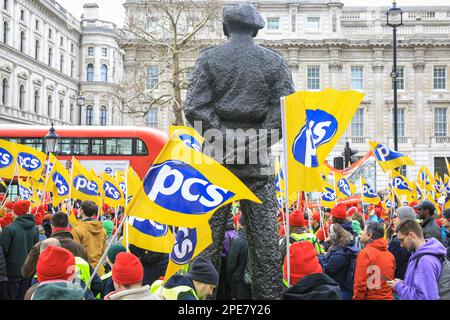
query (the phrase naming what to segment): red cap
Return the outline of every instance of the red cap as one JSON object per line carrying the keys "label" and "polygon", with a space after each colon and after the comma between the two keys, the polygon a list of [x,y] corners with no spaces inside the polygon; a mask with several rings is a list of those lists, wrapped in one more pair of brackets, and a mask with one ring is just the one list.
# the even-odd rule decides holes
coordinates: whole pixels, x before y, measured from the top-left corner
{"label": "red cap", "polygon": [[298,209],[299,210],[294,210],[289,216],[289,225],[295,227],[304,227],[306,224],[302,210]]}
{"label": "red cap", "polygon": [[[306,241],[294,242],[289,248],[290,258],[290,270],[291,274],[290,279],[290,283],[294,284],[302,278],[307,275],[318,273],[322,273],[322,268],[320,264],[317,256],[317,252],[314,247],[310,242]],[[287,269],[286,262],[286,257],[283,265],[284,277],[286,278]]]}
{"label": "red cap", "polygon": [[68,280],[75,272],[75,259],[73,254],[68,250],[64,248],[60,247],[52,246],[48,246],[39,256],[36,268],[38,280],[38,282],[53,280]]}
{"label": "red cap", "polygon": [[351,207],[351,208],[347,210],[347,216],[351,216],[350,217],[354,215],[352,214],[358,213],[358,209],[355,207]]}
{"label": "red cap", "polygon": [[15,202],[13,207],[13,211],[17,216],[21,216],[28,213],[30,206],[30,201],[26,200],[20,200],[16,202]]}
{"label": "red cap", "polygon": [[13,210],[14,204],[14,202],[11,202],[10,201],[6,202],[3,206],[3,207],[7,208],[11,210]]}
{"label": "red cap", "polygon": [[320,222],[320,213],[318,212],[314,212],[312,216],[312,219],[318,222]]}
{"label": "red cap", "polygon": [[240,221],[241,214],[240,214],[233,216],[233,224],[236,225],[237,225],[237,222]]}
{"label": "red cap", "polygon": [[14,217],[13,217],[12,213],[7,213],[1,218],[0,219],[0,227],[4,228],[5,227],[12,223],[14,221]]}
{"label": "red cap", "polygon": [[116,257],[116,259],[112,269],[112,277],[113,281],[119,284],[126,285],[135,284],[141,282],[143,279],[143,267],[139,259],[134,255],[130,253],[126,252],[120,252]]}
{"label": "red cap", "polygon": [[331,216],[335,218],[341,219],[345,219],[347,218],[346,209],[346,205],[341,203],[334,207],[331,211]]}

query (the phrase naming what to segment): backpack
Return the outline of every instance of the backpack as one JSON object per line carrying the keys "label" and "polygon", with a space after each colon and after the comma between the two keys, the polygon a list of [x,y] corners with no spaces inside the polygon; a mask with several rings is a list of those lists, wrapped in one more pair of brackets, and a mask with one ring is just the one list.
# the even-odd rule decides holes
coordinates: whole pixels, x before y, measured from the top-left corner
{"label": "backpack", "polygon": [[431,255],[437,257],[440,261],[442,265],[441,273],[439,277],[438,284],[440,300],[450,300],[450,260],[445,255],[441,255],[426,253],[427,254],[422,254],[417,257],[415,265],[415,268],[417,268],[420,258],[425,255]]}
{"label": "backpack", "polygon": [[350,251],[352,255],[347,273],[347,275],[345,279],[344,284],[345,289],[353,292],[354,278],[356,266],[357,251],[360,251],[354,246],[349,249],[345,249],[349,251]]}

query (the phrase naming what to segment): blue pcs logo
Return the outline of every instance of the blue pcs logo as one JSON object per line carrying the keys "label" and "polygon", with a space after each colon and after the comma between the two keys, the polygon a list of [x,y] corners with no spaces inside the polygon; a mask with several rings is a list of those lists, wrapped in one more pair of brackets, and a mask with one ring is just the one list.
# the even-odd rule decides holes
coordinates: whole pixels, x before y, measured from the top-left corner
{"label": "blue pcs logo", "polygon": [[32,194],[31,190],[28,189],[22,186],[19,186],[19,193],[22,200],[28,200],[30,199]]}
{"label": "blue pcs logo", "polygon": [[180,227],[176,235],[176,239],[170,258],[175,264],[182,265],[188,263],[192,259],[197,243],[197,234],[196,229],[187,228],[183,227]]}
{"label": "blue pcs logo", "polygon": [[59,196],[65,196],[68,194],[69,190],[69,185],[68,183],[60,173],[56,172],[54,172],[51,177],[57,189],[57,191]]}
{"label": "blue pcs logo", "polygon": [[192,136],[187,134],[180,134],[179,136],[183,143],[189,147],[197,151],[201,152],[202,148],[201,144]]}
{"label": "blue pcs logo", "polygon": [[105,196],[111,199],[115,200],[119,200],[121,197],[120,191],[112,184],[106,181],[103,185],[103,188],[105,192]]}
{"label": "blue pcs logo", "polygon": [[199,171],[183,162],[170,160],[158,165],[152,166],[144,179],[143,183],[145,192],[151,200],[160,206],[168,210],[188,214],[200,214],[208,212],[216,208],[235,195],[234,193],[211,183]]}
{"label": "blue pcs logo", "polygon": [[368,185],[366,184],[364,185],[363,186],[363,193],[365,197],[370,198],[374,198],[378,197],[378,194],[374,191],[375,190]]}
{"label": "blue pcs logo", "polygon": [[120,188],[123,193],[126,194],[126,183],[122,182],[120,182],[119,185]]}
{"label": "blue pcs logo", "polygon": [[401,157],[404,155],[389,149],[386,145],[380,144],[378,144],[374,149],[374,153],[376,158],[381,162],[393,160]]}
{"label": "blue pcs logo", "polygon": [[93,196],[97,196],[98,194],[98,186],[94,181],[90,181],[83,175],[79,175],[74,178],[73,182],[73,186],[79,191],[87,195]]}
{"label": "blue pcs logo", "polygon": [[412,191],[409,187],[406,181],[401,177],[394,177],[393,182],[394,183],[392,183],[394,187],[400,190],[407,190]]}
{"label": "blue pcs logo", "polygon": [[349,183],[346,179],[340,179],[338,182],[338,187],[341,193],[342,193],[347,196],[351,196],[352,195]]}
{"label": "blue pcs logo", "polygon": [[334,137],[338,129],[338,123],[335,117],[324,111],[319,109],[317,110],[306,110],[306,123],[294,140],[292,150],[295,160],[307,167],[318,167],[319,163],[317,154],[317,150],[319,146],[328,142]]}
{"label": "blue pcs logo", "polygon": [[14,159],[14,158],[11,153],[9,153],[6,149],[2,148],[0,148],[0,169],[6,168],[10,166],[13,163]]}
{"label": "blue pcs logo", "polygon": [[328,187],[325,187],[326,192],[322,192],[322,198],[324,201],[331,202],[336,200],[336,196],[334,190]]}
{"label": "blue pcs logo", "polygon": [[168,232],[168,226],[166,225],[160,224],[151,220],[144,219],[133,217],[129,217],[128,219],[128,223],[133,227],[142,233],[151,236],[156,237],[160,237],[165,236]]}
{"label": "blue pcs logo", "polygon": [[41,162],[38,158],[31,154],[23,152],[22,152],[18,154],[18,162],[21,167],[30,172],[35,170],[41,167],[42,166]]}

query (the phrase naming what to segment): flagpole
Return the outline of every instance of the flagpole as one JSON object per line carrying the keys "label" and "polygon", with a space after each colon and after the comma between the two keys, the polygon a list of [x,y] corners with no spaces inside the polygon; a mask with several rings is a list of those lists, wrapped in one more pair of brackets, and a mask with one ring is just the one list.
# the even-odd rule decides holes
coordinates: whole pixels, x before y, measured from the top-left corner
{"label": "flagpole", "polygon": [[[310,232],[311,228],[311,217],[309,207],[309,201],[307,196],[305,192],[306,212],[307,210],[308,220],[308,229]],[[302,213],[303,215],[303,212]]]}
{"label": "flagpole", "polygon": [[285,183],[285,208],[286,226],[285,230],[286,244],[286,256],[287,282],[289,288],[290,286],[290,254],[289,250],[290,244],[289,239],[290,235],[289,216],[288,191],[288,161],[287,156],[288,152],[287,143],[287,131],[286,114],[285,97],[280,97],[281,110],[282,130],[284,145],[284,155],[285,175],[284,179]]}
{"label": "flagpole", "polygon": [[[320,221],[319,220],[320,226],[320,227],[322,230],[325,239],[325,232],[323,218],[322,208],[321,204],[322,198],[320,195],[320,202],[318,197],[317,199],[317,203],[319,211]],[[317,193],[317,190],[314,191]]]}
{"label": "flagpole", "polygon": [[18,174],[17,160],[16,159],[16,163],[13,176],[11,178],[8,186],[5,192],[5,196],[3,200],[2,199],[1,207],[3,207],[6,202],[8,194],[9,191],[13,181],[16,175],[16,173]]}
{"label": "flagpole", "polygon": [[336,186],[336,180],[335,173],[333,170],[333,187],[335,194],[335,207],[337,204],[338,199],[337,195]]}
{"label": "flagpole", "polygon": [[364,193],[362,180],[362,176],[360,176],[361,193],[361,197],[362,211],[362,215],[364,219]]}
{"label": "flagpole", "polygon": [[[68,200],[69,207],[68,212],[67,212],[70,217],[70,215],[72,204],[72,197],[73,179],[73,168],[74,164],[73,160],[74,158],[72,155],[71,164],[70,180],[69,191],[69,196]],[[75,218],[77,218],[76,216]]]}

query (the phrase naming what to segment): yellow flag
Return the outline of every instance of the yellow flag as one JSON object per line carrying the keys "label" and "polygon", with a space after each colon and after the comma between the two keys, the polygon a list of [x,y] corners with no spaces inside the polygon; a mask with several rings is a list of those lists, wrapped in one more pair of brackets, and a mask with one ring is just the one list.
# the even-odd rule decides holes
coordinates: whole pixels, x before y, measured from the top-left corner
{"label": "yellow flag", "polygon": [[447,172],[450,176],[450,164],[448,160],[447,161],[447,157],[444,157],[446,164]]}
{"label": "yellow flag", "polygon": [[289,194],[298,191],[309,191],[313,192],[322,189],[325,183],[321,177],[321,166],[341,136],[347,128],[363,98],[365,94],[355,91],[342,91],[331,89],[326,89],[319,92],[300,91],[286,97],[285,102],[285,130],[287,142],[287,148],[285,152],[288,158],[288,165],[287,170]]}
{"label": "yellow flag", "polygon": [[181,126],[170,126],[169,129],[169,137],[173,137],[172,136],[175,131],[177,132],[177,136],[189,147],[201,152],[204,139],[195,129],[191,127]]}
{"label": "yellow flag", "polygon": [[410,202],[416,200],[417,196],[417,192],[414,188],[414,186],[407,178],[403,176],[395,170],[391,170],[391,182],[392,188],[394,188],[397,195],[403,195],[407,197],[407,201]]}
{"label": "yellow flag", "polygon": [[195,228],[179,227],[176,236],[176,240],[173,246],[173,248],[169,257],[169,261],[164,278],[164,283],[168,280],[185,265],[191,262],[199,254],[212,243],[212,236],[210,227],[208,223],[206,223]]}
{"label": "yellow flag", "polygon": [[45,183],[43,179],[41,178],[38,180],[34,180],[36,179],[29,178],[29,180],[31,188],[33,195],[33,199],[32,203],[37,206],[41,204],[41,199],[43,199],[44,191],[44,185]]}
{"label": "yellow flag", "polygon": [[321,201],[322,207],[329,208],[331,209],[335,207],[337,199],[335,191],[333,185],[326,183],[321,194]]}
{"label": "yellow flag", "polygon": [[102,195],[103,202],[112,207],[115,208],[119,206],[124,206],[125,204],[124,196],[116,179],[105,172],[103,172]]}
{"label": "yellow flag", "polygon": [[72,176],[73,178],[71,182],[70,195],[70,199],[89,200],[93,201],[99,206],[101,206],[101,199],[99,193],[99,188],[101,185],[100,180],[95,174],[95,176],[80,164],[78,160],[74,157],[72,157]]}
{"label": "yellow flag", "polygon": [[33,189],[32,191],[31,185],[28,178],[26,181],[24,181],[19,178],[18,181],[18,185],[19,195],[22,201],[23,200],[27,200],[31,202],[34,200],[33,193]]}
{"label": "yellow flag", "polygon": [[434,191],[434,186],[435,182],[428,168],[424,166],[423,166],[419,169],[418,174],[418,176],[417,181],[421,189],[427,191]]}
{"label": "yellow flag", "polygon": [[346,198],[352,196],[356,191],[356,187],[355,185],[350,183],[344,176],[338,173],[334,173],[335,179],[335,189],[337,194],[337,198],[340,199]]}
{"label": "yellow flag", "polygon": [[391,170],[404,165],[415,165],[415,162],[411,158],[391,149],[386,145],[378,143],[373,141],[368,142],[377,161],[380,166],[384,172]]}
{"label": "yellow flag", "polygon": [[417,182],[413,181],[412,182],[413,186],[416,191],[416,195],[415,200],[420,201],[422,201],[424,199],[424,195],[423,192],[419,186]]}
{"label": "yellow flag", "polygon": [[4,179],[0,177],[0,184],[5,188],[7,188],[7,186],[4,180],[2,180]]}
{"label": "yellow flag", "polygon": [[126,240],[128,236],[129,245],[130,243],[140,248],[156,252],[167,253],[171,253],[174,243],[174,237],[172,232],[169,227],[170,226],[160,224],[156,222],[149,220],[132,217],[128,217],[128,227],[124,228],[123,244],[126,248]]}
{"label": "yellow flag", "polygon": [[46,154],[31,147],[24,145],[16,144],[18,169],[19,176],[30,177],[37,180],[41,179],[40,178],[44,167],[46,158]]}
{"label": "yellow flag", "polygon": [[[275,169],[275,182],[276,192],[277,202],[280,209],[284,209],[285,205],[285,188],[284,171],[278,158],[276,158],[274,163]],[[290,194],[288,198],[288,206],[291,207],[292,205],[296,200],[297,196],[295,192],[291,194]]]}
{"label": "yellow flag", "polygon": [[434,206],[439,216],[442,216],[442,212],[441,207],[435,200],[431,193],[427,193],[426,199],[430,201]]}
{"label": "yellow flag", "polygon": [[129,166],[126,173],[127,177],[126,192],[127,196],[126,203],[128,205],[133,197],[137,195],[140,188],[141,188],[142,182],[137,174],[131,166]]}
{"label": "yellow flag", "polygon": [[379,204],[381,200],[377,193],[375,191],[366,180],[362,177],[361,176],[362,192],[363,198],[363,202],[375,205]]}
{"label": "yellow flag", "polygon": [[212,215],[219,207],[240,199],[247,199],[258,203],[262,203],[242,182],[227,169],[212,159],[192,148],[187,147],[176,135],[175,131],[173,136],[168,141],[147,173],[137,195],[133,197],[126,211],[128,215],[147,219],[174,226],[182,226],[191,228],[206,223]]}
{"label": "yellow flag", "polygon": [[53,206],[57,207],[63,200],[68,199],[69,195],[70,183],[70,176],[69,172],[63,164],[52,154],[50,154],[48,163],[49,177],[46,190],[52,192],[52,202]]}
{"label": "yellow flag", "polygon": [[7,179],[12,179],[16,172],[17,158],[17,144],[1,139],[0,140],[0,177]]}

